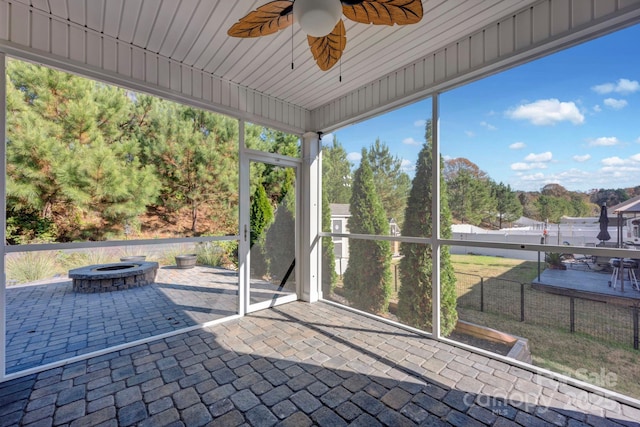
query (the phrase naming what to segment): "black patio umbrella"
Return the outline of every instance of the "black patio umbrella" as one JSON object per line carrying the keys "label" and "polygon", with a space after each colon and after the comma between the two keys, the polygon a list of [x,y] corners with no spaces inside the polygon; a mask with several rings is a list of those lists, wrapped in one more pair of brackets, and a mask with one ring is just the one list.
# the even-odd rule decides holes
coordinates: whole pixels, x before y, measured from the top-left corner
{"label": "black patio umbrella", "polygon": [[598,235],[597,234],[597,239],[603,241],[607,241],[611,239],[611,237],[608,231],[608,227],[609,221],[607,211],[607,206],[603,203],[601,210],[598,222],[600,223],[600,231]]}

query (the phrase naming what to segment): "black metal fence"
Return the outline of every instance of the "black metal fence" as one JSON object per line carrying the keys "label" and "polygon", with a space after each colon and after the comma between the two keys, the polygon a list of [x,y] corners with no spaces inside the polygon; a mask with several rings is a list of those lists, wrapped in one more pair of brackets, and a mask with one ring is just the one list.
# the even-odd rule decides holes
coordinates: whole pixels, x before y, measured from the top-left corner
{"label": "black metal fence", "polygon": [[498,278],[485,278],[478,275],[456,272],[458,304],[460,308],[501,315],[518,321],[588,336],[599,340],[639,349],[640,323],[640,307],[637,303],[627,306],[575,296],[557,295],[534,289],[531,284]]}

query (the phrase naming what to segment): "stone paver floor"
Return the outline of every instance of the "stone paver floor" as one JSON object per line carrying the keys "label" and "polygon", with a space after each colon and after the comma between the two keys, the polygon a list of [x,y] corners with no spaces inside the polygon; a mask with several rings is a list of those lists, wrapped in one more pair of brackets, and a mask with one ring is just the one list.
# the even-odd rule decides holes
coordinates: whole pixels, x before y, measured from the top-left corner
{"label": "stone paver floor", "polygon": [[185,270],[169,267],[159,268],[155,284],[143,287],[98,294],[73,293],[71,281],[65,278],[43,284],[9,287],[6,292],[7,300],[7,345],[6,360],[8,373],[14,372],[148,337],[236,314],[238,303],[238,277],[236,272],[219,268],[197,266],[192,269]]}
{"label": "stone paver floor", "polygon": [[296,302],[251,314],[239,319],[71,364],[0,384],[0,426],[62,425],[69,426],[206,426],[259,426],[358,425],[362,426],[445,425],[468,426],[639,426],[640,410],[537,374],[415,334],[325,303],[308,304]]}

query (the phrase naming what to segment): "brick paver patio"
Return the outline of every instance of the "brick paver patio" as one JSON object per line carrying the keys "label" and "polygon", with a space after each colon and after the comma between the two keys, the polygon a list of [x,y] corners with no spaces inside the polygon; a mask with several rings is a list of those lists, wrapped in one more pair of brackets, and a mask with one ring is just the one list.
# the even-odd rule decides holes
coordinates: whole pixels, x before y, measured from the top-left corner
{"label": "brick paver patio", "polygon": [[598,426],[639,425],[640,410],[607,398],[447,344],[435,341],[325,303],[309,304],[298,302],[258,312],[240,319],[138,346],[0,384],[0,426],[27,425],[51,425],[230,426],[241,425],[264,426],[414,425],[499,426]]}
{"label": "brick paver patio", "polygon": [[117,345],[203,323],[237,313],[238,276],[236,272],[220,268],[199,266],[188,270],[165,267],[159,269],[154,285],[120,291],[95,294],[73,293],[71,280],[66,278],[41,284],[10,287],[6,290],[7,302],[7,345],[6,360],[8,373],[14,372]]}

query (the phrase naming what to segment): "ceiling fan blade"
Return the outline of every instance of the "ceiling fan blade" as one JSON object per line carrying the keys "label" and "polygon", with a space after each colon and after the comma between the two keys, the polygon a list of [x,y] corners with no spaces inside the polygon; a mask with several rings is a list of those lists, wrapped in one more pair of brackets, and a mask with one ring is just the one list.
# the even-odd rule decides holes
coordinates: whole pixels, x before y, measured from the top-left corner
{"label": "ceiling fan blade", "polygon": [[335,65],[341,57],[346,45],[346,30],[342,18],[336,25],[331,33],[323,37],[317,37],[307,36],[308,41],[311,51],[318,66],[321,70],[326,71]]}
{"label": "ceiling fan blade", "polygon": [[423,13],[422,0],[341,0],[343,8],[343,14],[350,20],[360,23],[382,25],[405,25],[417,23],[422,19]]}
{"label": "ceiling fan blade", "polygon": [[242,18],[227,31],[229,36],[244,38],[258,37],[272,34],[293,24],[293,1],[287,0],[276,0],[259,7]]}
{"label": "ceiling fan blade", "polygon": [[323,71],[327,71],[338,62],[346,45],[346,29],[341,18],[331,33],[326,36],[318,37],[307,36],[308,41],[311,51],[318,66]]}

